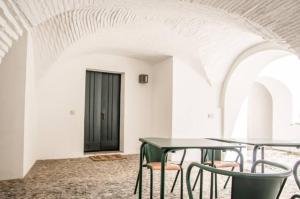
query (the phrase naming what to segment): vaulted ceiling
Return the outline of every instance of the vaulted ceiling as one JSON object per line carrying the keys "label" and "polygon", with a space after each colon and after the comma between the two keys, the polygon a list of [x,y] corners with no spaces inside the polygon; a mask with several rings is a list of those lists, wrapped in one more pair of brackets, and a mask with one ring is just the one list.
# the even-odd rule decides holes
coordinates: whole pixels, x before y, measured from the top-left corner
{"label": "vaulted ceiling", "polygon": [[[49,64],[56,60],[58,56],[71,46],[85,39],[87,35],[93,34],[97,45],[96,49],[109,50],[113,52],[119,52],[127,48],[133,51],[142,51],[168,55],[190,56],[194,60],[201,62],[208,76],[212,76],[216,79],[222,80],[233,58],[246,49],[261,42],[268,41],[278,44],[284,48],[295,51],[300,56],[300,1],[296,0],[183,0],[70,0],[3,0],[0,7],[5,12],[0,14],[4,19],[3,23],[0,17],[0,24],[2,28],[0,32],[0,57],[6,53],[14,38],[22,34],[22,26],[32,34],[35,51],[39,53],[37,63]],[[89,52],[93,49],[86,47]]]}
{"label": "vaulted ceiling", "polygon": [[19,21],[17,15],[18,11],[16,7],[10,3],[12,2],[10,1],[0,1],[0,63],[6,54],[9,50],[9,48],[13,45],[13,41],[15,41],[19,39],[19,38],[23,33],[23,29],[21,25],[21,21]]}

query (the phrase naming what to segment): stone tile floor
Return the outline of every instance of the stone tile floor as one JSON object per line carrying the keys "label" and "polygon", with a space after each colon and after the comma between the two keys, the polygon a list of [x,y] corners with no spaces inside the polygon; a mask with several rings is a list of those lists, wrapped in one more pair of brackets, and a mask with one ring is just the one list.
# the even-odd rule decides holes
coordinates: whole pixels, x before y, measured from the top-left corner
{"label": "stone tile floor", "polygon": [[[90,199],[94,198],[107,199],[116,199],[120,198],[129,199],[138,198],[133,193],[138,167],[138,155],[129,155],[126,160],[103,162],[95,162],[87,158],[68,159],[58,160],[45,160],[37,161],[27,176],[23,179],[4,181],[0,181],[0,199],[33,199],[37,198],[48,199]],[[280,162],[291,165],[300,157],[295,155],[277,151],[268,151],[266,153],[266,159]],[[167,172],[166,187],[166,198],[179,198],[179,185],[174,194],[169,193],[174,178],[175,172]],[[290,177],[284,190],[281,198],[287,199],[291,197],[294,193],[299,192],[292,177]],[[229,198],[230,186],[225,190],[221,189],[226,178],[219,176],[219,199]],[[149,173],[145,168],[144,175],[144,198],[149,198]],[[159,198],[159,172],[155,172],[154,177],[155,185],[154,198]],[[206,175],[204,195],[208,199],[209,189],[209,177]],[[188,198],[186,189],[184,198]],[[247,153],[251,158],[251,150]],[[195,195],[198,195],[198,191],[195,191]]]}

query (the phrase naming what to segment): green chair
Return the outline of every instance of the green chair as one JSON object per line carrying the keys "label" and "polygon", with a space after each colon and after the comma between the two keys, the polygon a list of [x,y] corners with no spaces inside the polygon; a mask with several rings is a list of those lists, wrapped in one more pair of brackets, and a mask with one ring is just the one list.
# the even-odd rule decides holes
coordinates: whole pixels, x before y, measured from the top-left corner
{"label": "green chair", "polygon": [[[230,171],[217,169],[213,167],[198,163],[194,162],[189,165],[187,171],[186,180],[189,198],[193,199],[192,191],[190,183],[190,179],[191,173],[193,167],[197,167],[203,171],[207,171],[215,174],[223,175],[232,177],[231,199],[278,199],[281,193],[287,179],[292,173],[291,169],[283,165],[276,163],[268,161],[262,160],[257,160],[253,165],[251,169],[251,173],[246,173]],[[271,166],[282,169],[281,173],[276,173],[268,174],[264,173],[258,174],[259,173],[254,173],[255,169],[258,164],[263,164]],[[202,199],[202,195],[200,192],[200,199]],[[212,199],[212,193],[210,198]]]}
{"label": "green chair", "polygon": [[[153,170],[161,170],[161,159],[162,151],[158,148],[152,145],[148,144],[144,145],[143,162],[146,157],[146,164],[142,165],[150,170],[150,198],[152,199],[153,197]],[[182,166],[186,154],[186,150],[183,150],[183,154],[181,160],[179,164],[172,163],[167,161],[167,156],[166,159],[165,170],[173,171],[177,171],[172,187],[171,192],[172,193],[176,184],[179,174],[181,174],[180,197],[183,198],[183,171]],[[139,180],[139,173],[138,175],[135,187],[134,194],[136,194]],[[176,152],[177,151],[173,150],[172,153]]]}
{"label": "green chair", "polygon": [[[204,150],[204,164],[207,165],[214,167],[218,169],[222,169],[231,168],[231,172],[232,171],[236,168],[239,167],[241,172],[242,172],[239,161],[240,157],[240,155],[238,152],[236,159],[233,161],[226,161],[222,160],[222,152],[226,152],[226,150],[220,150],[210,149],[206,149],[208,150]],[[200,169],[195,180],[192,190],[194,191],[198,181],[201,173],[201,169]],[[215,197],[216,199],[218,194],[217,187],[217,174],[214,174],[215,182]],[[225,189],[229,181],[230,177],[229,175],[224,185],[224,189]],[[241,148],[239,148],[240,153],[241,152]]]}
{"label": "green chair", "polygon": [[[300,189],[300,181],[298,175],[297,176],[299,165],[300,167],[300,160],[298,160],[295,164],[293,168],[293,172],[294,178],[299,189]],[[291,199],[293,199],[300,198],[300,195],[298,194],[294,194],[296,195],[293,195]]]}

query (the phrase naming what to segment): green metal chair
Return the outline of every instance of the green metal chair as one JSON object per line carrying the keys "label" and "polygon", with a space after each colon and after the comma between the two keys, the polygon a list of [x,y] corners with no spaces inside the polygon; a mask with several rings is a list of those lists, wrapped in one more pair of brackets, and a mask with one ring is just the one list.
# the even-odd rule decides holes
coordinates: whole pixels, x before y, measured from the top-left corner
{"label": "green metal chair", "polygon": [[[161,170],[161,159],[162,151],[158,148],[152,145],[148,144],[144,145],[143,162],[146,157],[146,164],[142,165],[150,170],[150,198],[152,199],[153,197],[153,170]],[[183,150],[183,154],[181,160],[179,164],[171,163],[167,161],[166,162],[165,166],[165,170],[176,171],[177,171],[172,187],[171,192],[172,193],[176,184],[179,174],[181,174],[180,197],[183,198],[183,172],[182,165],[184,161],[186,153],[186,150]],[[140,175],[138,174],[134,192],[134,194],[136,194]],[[173,154],[177,151],[173,150],[172,152]]]}
{"label": "green metal chair", "polygon": [[[187,171],[186,180],[189,198],[193,199],[192,191],[190,181],[191,172],[193,167],[197,167],[204,171],[204,170],[212,173],[213,174],[218,174],[232,177],[231,199],[277,199],[279,198],[286,181],[289,176],[291,175],[292,171],[291,169],[283,165],[276,163],[268,161],[262,160],[257,160],[253,165],[251,169],[251,173],[246,173],[230,171],[217,169],[213,167],[202,164],[194,162],[189,165]],[[270,174],[262,173],[261,174],[255,173],[255,169],[258,164],[263,164],[268,165],[282,169],[283,171],[279,173],[274,173]],[[202,194],[200,194],[200,199],[202,199]],[[212,193],[210,198],[212,199]]]}
{"label": "green metal chair", "polygon": [[[294,178],[298,187],[299,190],[300,188],[300,182],[299,177],[297,173],[298,173],[298,169],[300,165],[300,160],[298,160],[295,164],[293,168],[293,172]],[[291,199],[293,199],[300,198],[300,195],[298,194],[296,194],[292,196]]]}
{"label": "green metal chair", "polygon": [[[233,161],[226,161],[222,160],[222,152],[226,152],[226,150],[220,150],[210,149],[206,149],[208,150],[204,150],[204,164],[207,165],[220,169],[231,168],[231,172],[232,171],[236,168],[239,167],[241,172],[242,172],[239,161],[240,157],[240,154],[237,154],[237,156],[235,160]],[[201,173],[201,169],[200,169],[195,180],[192,190],[194,191],[198,181]],[[218,194],[217,187],[217,174],[214,174],[215,178],[215,197],[216,199]],[[229,175],[223,187],[225,189],[229,181],[230,177]],[[241,151],[241,148],[238,150]]]}

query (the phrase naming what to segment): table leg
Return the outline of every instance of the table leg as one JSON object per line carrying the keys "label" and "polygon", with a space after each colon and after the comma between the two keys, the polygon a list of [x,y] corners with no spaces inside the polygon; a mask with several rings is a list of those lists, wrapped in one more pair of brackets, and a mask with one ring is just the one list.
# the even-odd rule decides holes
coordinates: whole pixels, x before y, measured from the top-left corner
{"label": "table leg", "polygon": [[239,158],[240,160],[240,172],[243,172],[244,168],[244,157],[242,153],[242,149],[238,150],[239,149],[228,149],[234,151],[237,153],[238,153],[238,158],[236,160],[237,162]]}
{"label": "table leg", "polygon": [[137,198],[142,199],[142,175],[143,161],[144,149],[145,143],[142,143],[142,144],[140,148],[140,154],[139,169],[139,197]]}
{"label": "table leg", "polygon": [[[264,147],[261,147],[261,159],[264,160]],[[265,168],[264,163],[262,163],[261,168],[261,172],[264,173],[264,166]]]}
{"label": "table leg", "polygon": [[[203,169],[200,173],[200,189],[199,198],[202,199],[203,195]],[[204,162],[204,157],[203,154],[204,156],[203,150],[202,148],[201,151],[201,164],[205,163]]]}
{"label": "table leg", "polygon": [[[210,199],[213,199],[214,195],[214,175],[211,171],[211,180],[210,195]],[[216,151],[212,149],[212,161],[211,159],[212,165],[210,166],[214,167],[214,160],[215,156],[214,158],[215,152]]]}
{"label": "table leg", "polygon": [[[252,163],[253,165],[255,161],[256,163],[257,157],[257,150],[259,149],[259,145],[254,145],[253,152],[253,161],[252,159],[253,163]],[[254,171],[255,173],[255,170]]]}
{"label": "table leg", "polygon": [[162,151],[161,160],[161,179],[160,194],[160,199],[164,199],[164,193],[165,177],[165,165],[166,155],[168,151],[167,150],[163,150],[165,151]]}

